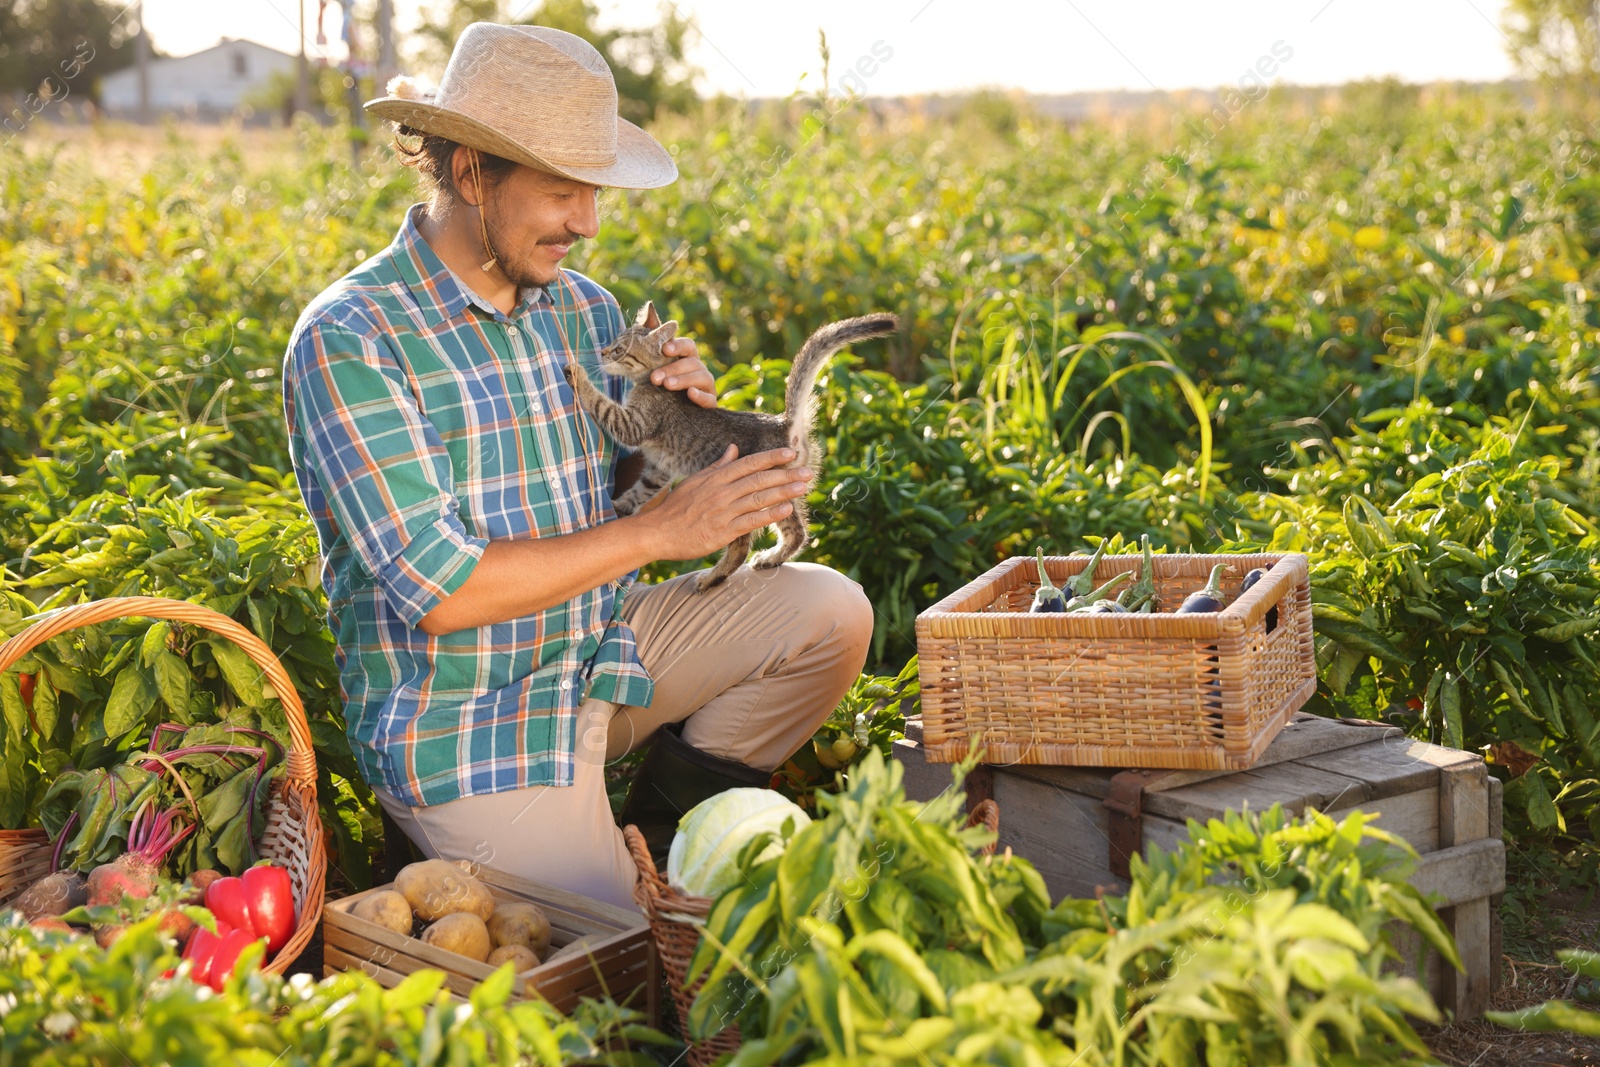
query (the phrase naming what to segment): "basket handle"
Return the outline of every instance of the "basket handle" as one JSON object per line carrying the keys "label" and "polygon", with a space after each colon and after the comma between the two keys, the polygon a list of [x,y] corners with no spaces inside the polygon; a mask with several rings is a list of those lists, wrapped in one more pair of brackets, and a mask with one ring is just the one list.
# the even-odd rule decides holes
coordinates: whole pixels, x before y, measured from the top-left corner
{"label": "basket handle", "polygon": [[[1242,614],[1245,628],[1250,629],[1264,618],[1270,608],[1266,601],[1271,597],[1275,605],[1287,599],[1296,585],[1309,580],[1309,567],[1307,557],[1299,552],[1284,555],[1271,564],[1261,580],[1224,609],[1224,613]],[[1284,613],[1280,615],[1280,626],[1286,622],[1287,604]],[[1260,564],[1255,558],[1246,557],[1248,561]]]}
{"label": "basket handle", "polygon": [[[998,835],[1000,818],[1000,812],[997,802],[991,797],[978,803],[969,814],[966,825],[969,828],[981,825],[991,833]],[[983,855],[992,855],[998,842],[997,840],[986,845],[980,850]]]}
{"label": "basket handle", "polygon": [[49,611],[24,630],[0,645],[0,672],[5,671],[32,650],[52,638],[75,629],[120,618],[144,617],[192,624],[232,640],[250,657],[273,687],[285,711],[292,743],[285,759],[287,778],[316,796],[316,764],[311,734],[303,703],[287,673],[271,649],[251,631],[219,612],[190,602],[158,597],[116,597]]}
{"label": "basket handle", "polygon": [[635,902],[648,914],[655,914],[655,905],[665,891],[665,885],[649,851],[645,838],[637,826],[630,823],[623,831],[625,843],[638,871],[639,876],[633,891]]}

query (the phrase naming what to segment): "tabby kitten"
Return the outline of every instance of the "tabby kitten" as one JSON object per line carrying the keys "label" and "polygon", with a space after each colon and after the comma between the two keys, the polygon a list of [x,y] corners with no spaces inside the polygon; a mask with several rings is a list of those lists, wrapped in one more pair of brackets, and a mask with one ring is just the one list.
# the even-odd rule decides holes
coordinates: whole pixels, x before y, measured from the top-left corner
{"label": "tabby kitten", "polygon": [[[667,390],[650,382],[652,371],[673,361],[662,353],[662,346],[676,336],[677,321],[660,322],[652,303],[647,303],[633,324],[599,355],[602,370],[626,377],[634,384],[625,403],[619,404],[604,394],[581,368],[570,362],[564,371],[580,403],[619,444],[642,450],[647,464],[637,483],[613,503],[619,515],[631,514],[673,480],[694,474],[720,459],[732,443],[741,457],[785,446],[797,453],[790,467],[815,467],[822,453],[811,436],[815,414],[813,388],[823,366],[836,351],[856,341],[891,334],[899,325],[894,314],[876,314],[831,323],[820,328],[806,341],[795,358],[787,383],[784,415],[700,408],[682,391]],[[803,499],[795,499],[792,513],[774,524],[779,543],[750,560],[755,569],[771,569],[794,557],[808,541],[808,513]],[[755,535],[747,533],[730,544],[715,567],[697,581],[700,593],[719,585],[746,561]]]}

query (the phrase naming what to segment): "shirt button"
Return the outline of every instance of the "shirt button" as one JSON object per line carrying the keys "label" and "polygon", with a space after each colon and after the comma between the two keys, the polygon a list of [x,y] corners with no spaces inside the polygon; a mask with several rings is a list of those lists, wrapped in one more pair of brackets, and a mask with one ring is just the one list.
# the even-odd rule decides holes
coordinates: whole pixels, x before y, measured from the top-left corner
{"label": "shirt button", "polygon": [[539,414],[542,412],[542,408],[539,402],[535,401],[530,404],[530,413],[535,414]]}
{"label": "shirt button", "polygon": [[572,687],[572,680],[569,678],[563,678],[558,687],[563,690],[570,690]]}
{"label": "shirt button", "polygon": [[519,334],[519,329],[514,325],[509,325],[507,328],[507,335],[515,339]]}

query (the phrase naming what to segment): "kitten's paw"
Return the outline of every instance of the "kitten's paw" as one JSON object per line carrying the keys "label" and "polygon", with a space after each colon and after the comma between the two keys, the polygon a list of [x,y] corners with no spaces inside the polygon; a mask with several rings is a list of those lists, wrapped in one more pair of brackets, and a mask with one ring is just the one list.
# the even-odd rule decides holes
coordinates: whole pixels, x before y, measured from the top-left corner
{"label": "kitten's paw", "polygon": [[788,554],[779,552],[775,547],[758,553],[750,559],[749,564],[754,570],[762,570],[775,569],[789,559]]}
{"label": "kitten's paw", "polygon": [[569,385],[574,385],[576,376],[577,369],[575,364],[570,362],[562,368],[562,373]]}

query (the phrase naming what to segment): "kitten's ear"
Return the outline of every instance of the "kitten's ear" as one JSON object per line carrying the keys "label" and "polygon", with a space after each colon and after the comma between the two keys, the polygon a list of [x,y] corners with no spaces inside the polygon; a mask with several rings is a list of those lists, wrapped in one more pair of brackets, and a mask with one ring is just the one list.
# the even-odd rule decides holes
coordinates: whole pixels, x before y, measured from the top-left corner
{"label": "kitten's ear", "polygon": [[670,320],[655,327],[651,332],[652,339],[662,344],[669,342],[676,336],[679,324],[676,320]]}
{"label": "kitten's ear", "polygon": [[635,325],[639,325],[653,330],[661,325],[661,323],[652,301],[648,301],[637,315]]}

